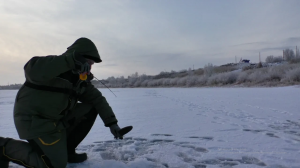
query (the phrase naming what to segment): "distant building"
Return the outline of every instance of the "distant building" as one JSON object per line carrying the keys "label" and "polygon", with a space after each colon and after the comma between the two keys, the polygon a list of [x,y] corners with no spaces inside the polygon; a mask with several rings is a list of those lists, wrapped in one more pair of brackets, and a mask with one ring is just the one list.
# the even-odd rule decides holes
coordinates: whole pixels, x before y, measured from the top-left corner
{"label": "distant building", "polygon": [[241,60],[241,63],[250,63],[250,60],[249,60],[243,59],[245,60]]}
{"label": "distant building", "polygon": [[241,58],[238,64],[239,69],[242,69],[246,67],[250,66],[250,60],[244,59]]}

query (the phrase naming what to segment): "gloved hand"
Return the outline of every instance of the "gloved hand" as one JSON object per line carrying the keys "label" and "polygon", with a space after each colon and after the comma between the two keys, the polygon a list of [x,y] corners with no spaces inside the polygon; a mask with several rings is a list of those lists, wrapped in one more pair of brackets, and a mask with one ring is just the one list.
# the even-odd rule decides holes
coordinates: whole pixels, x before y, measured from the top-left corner
{"label": "gloved hand", "polygon": [[95,76],[91,73],[87,75],[87,80],[89,81],[93,80],[94,77]]}
{"label": "gloved hand", "polygon": [[85,73],[85,72],[89,74],[90,73],[91,65],[89,65],[86,59],[87,58],[85,58],[80,54],[76,53],[76,51],[74,51],[72,56],[74,61],[76,70],[80,73],[79,74]]}
{"label": "gloved hand", "polygon": [[120,127],[116,124],[112,125],[111,124],[110,129],[111,133],[113,134],[115,139],[123,139],[123,135],[122,137],[119,133]]}

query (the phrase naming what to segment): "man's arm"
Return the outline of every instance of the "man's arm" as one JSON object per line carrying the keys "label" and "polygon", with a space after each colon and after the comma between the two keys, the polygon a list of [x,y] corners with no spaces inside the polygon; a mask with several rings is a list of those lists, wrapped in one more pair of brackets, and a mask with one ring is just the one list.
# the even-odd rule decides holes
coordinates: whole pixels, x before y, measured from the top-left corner
{"label": "man's arm", "polygon": [[88,103],[93,105],[103,121],[106,127],[108,127],[114,124],[117,124],[118,121],[115,116],[112,109],[109,105],[106,99],[99,90],[94,87],[91,83],[89,83],[85,91],[81,96],[80,94],[79,101],[81,101],[83,103]]}
{"label": "man's arm", "polygon": [[49,80],[59,75],[60,74],[75,68],[75,65],[72,57],[70,56],[62,55],[60,56],[54,56],[38,57],[34,57],[27,62],[24,67],[25,74],[26,78],[34,82],[45,81]]}

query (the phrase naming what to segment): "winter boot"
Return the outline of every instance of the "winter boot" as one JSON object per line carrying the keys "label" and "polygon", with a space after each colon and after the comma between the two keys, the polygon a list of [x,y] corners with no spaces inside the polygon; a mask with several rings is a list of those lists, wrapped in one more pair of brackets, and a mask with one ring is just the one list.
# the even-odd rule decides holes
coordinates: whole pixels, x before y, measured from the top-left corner
{"label": "winter boot", "polygon": [[75,152],[75,148],[74,151],[68,152],[68,163],[80,163],[85,161],[86,159],[87,161],[87,155],[88,154],[84,153],[79,154]]}
{"label": "winter boot", "polygon": [[[69,119],[69,125],[70,123],[71,127],[67,129],[67,140],[68,158],[68,162],[71,163],[79,163],[84,161],[87,160],[87,155],[88,154],[84,153],[79,154],[75,152],[75,148],[77,148],[77,147],[90,131],[95,121],[98,114],[96,110],[93,108],[79,120],[81,121],[79,122],[72,122],[72,118],[70,121]],[[85,108],[86,107],[85,105],[81,105],[81,106]],[[76,105],[78,106],[76,107],[80,107],[80,105]],[[81,112],[79,109],[78,112]]]}
{"label": "winter boot", "polygon": [[8,168],[9,166],[9,160],[4,156],[3,155],[3,147],[0,147],[1,152],[0,155],[0,167],[3,168]]}
{"label": "winter boot", "polygon": [[6,157],[4,151],[5,153],[5,147],[4,147],[7,143],[10,139],[11,140],[12,139],[0,137],[0,168],[8,168],[9,166],[9,162],[10,160]]}
{"label": "winter boot", "polygon": [[3,147],[0,147],[1,152],[0,155],[0,167],[3,168],[8,168],[9,166],[9,160],[8,159],[4,157],[2,151],[3,153]]}
{"label": "winter boot", "polygon": [[9,167],[9,163],[10,161],[27,168],[31,168],[35,167],[40,168],[51,168],[51,166],[45,164],[45,160],[44,156],[38,155],[29,144],[29,143],[22,141],[9,138],[6,138],[0,137],[0,168],[7,168]]}

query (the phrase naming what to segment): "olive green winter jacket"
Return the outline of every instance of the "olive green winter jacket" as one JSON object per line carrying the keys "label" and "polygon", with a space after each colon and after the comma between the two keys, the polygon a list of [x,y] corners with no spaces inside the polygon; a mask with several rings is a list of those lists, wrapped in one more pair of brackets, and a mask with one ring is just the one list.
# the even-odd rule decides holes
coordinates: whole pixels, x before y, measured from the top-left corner
{"label": "olive green winter jacket", "polygon": [[[67,125],[64,121],[64,116],[73,109],[78,101],[90,104],[97,110],[106,127],[118,122],[111,108],[99,90],[94,87],[89,80],[81,81],[78,74],[74,74],[72,71],[75,67],[72,55],[75,52],[79,53],[88,57],[96,62],[101,62],[101,60],[96,47],[93,42],[86,38],[80,38],[71,45],[66,52],[59,56],[52,56],[34,57],[28,61],[24,67],[26,82],[36,87],[24,84],[17,94],[14,109],[14,120],[16,128],[21,139],[32,139],[40,136],[59,132],[67,127]],[[50,91],[54,89],[55,91]]]}

